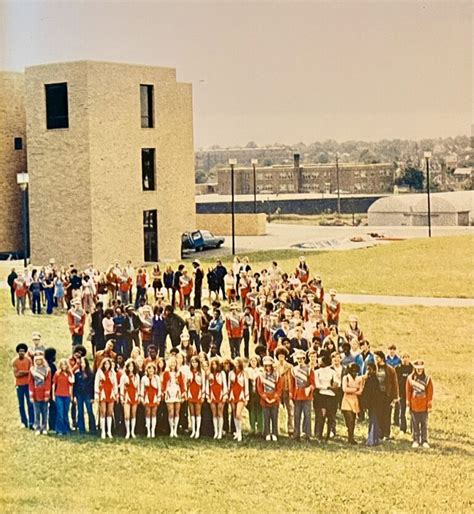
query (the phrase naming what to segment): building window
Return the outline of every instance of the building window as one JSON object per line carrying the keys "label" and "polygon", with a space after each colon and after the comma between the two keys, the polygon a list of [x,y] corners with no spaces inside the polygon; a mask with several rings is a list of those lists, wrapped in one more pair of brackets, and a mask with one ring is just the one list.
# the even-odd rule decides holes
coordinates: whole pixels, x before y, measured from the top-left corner
{"label": "building window", "polygon": [[143,223],[144,245],[144,262],[158,262],[158,249],[157,226],[157,210],[148,210],[143,212]]}
{"label": "building window", "polygon": [[45,84],[46,108],[46,113],[47,129],[60,129],[69,127],[68,114],[68,92],[67,83],[57,83],[53,84]]}
{"label": "building window", "polygon": [[22,138],[20,137],[15,137],[14,140],[14,149],[17,150],[22,150],[23,148]]}
{"label": "building window", "polygon": [[140,92],[141,114],[141,128],[153,128],[154,126],[154,85],[140,85]]}
{"label": "building window", "polygon": [[151,148],[143,148],[142,151],[142,191],[155,191],[155,149]]}

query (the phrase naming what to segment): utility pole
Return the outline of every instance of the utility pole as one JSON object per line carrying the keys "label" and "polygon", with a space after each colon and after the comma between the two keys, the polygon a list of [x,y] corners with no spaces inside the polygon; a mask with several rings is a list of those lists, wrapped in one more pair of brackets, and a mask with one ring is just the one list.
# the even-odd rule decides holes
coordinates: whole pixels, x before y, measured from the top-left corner
{"label": "utility pole", "polygon": [[229,163],[231,168],[231,221],[232,243],[232,255],[235,256],[235,199],[234,176],[234,167],[236,163],[236,159],[229,159]]}
{"label": "utility pole", "polygon": [[339,216],[341,215],[341,211],[340,194],[340,183],[339,168],[338,159],[338,155],[336,152],[336,171],[337,191],[337,211]]}
{"label": "utility pole", "polygon": [[431,157],[431,152],[424,152],[425,161],[426,163],[427,185],[427,200],[428,228],[428,232],[430,239],[432,234],[431,227],[431,212],[430,189],[430,168],[429,161]]}

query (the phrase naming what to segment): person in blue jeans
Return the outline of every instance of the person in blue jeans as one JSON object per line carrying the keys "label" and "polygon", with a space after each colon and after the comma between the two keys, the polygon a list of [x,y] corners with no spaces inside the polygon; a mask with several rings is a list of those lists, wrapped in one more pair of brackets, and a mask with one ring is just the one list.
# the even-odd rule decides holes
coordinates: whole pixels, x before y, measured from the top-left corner
{"label": "person in blue jeans", "polygon": [[383,394],[381,390],[377,376],[377,371],[376,364],[370,361],[367,365],[367,377],[362,395],[362,401],[363,405],[368,411],[369,417],[367,446],[375,446],[380,444],[380,413],[383,408]]}
{"label": "person in blue jeans", "polygon": [[54,302],[54,286],[52,274],[48,274],[45,278],[42,283],[42,287],[44,291],[46,302],[46,314],[53,314]]}
{"label": "person in blue jeans", "polygon": [[42,289],[40,280],[38,278],[37,271],[33,269],[31,277],[31,282],[29,288],[31,295],[31,307],[33,314],[41,314],[41,291]]}
{"label": "person in blue jeans", "polygon": [[[56,349],[49,347],[45,349],[45,359],[50,369],[51,376],[51,380],[53,380],[56,373],[57,369],[55,362],[56,356]],[[54,432],[56,425],[56,404],[52,396],[52,383],[48,408],[49,413],[48,420],[48,425],[50,430]]]}
{"label": "person in blue jeans", "polygon": [[[19,343],[16,347],[16,352],[18,356],[12,361],[12,367],[15,379],[18,402],[21,421],[22,425],[25,427],[33,428],[34,420],[34,412],[33,405],[29,397],[29,388],[28,384],[29,376],[29,372],[31,365],[31,361],[27,354],[28,348],[26,343]],[[25,410],[25,402],[27,408]]]}
{"label": "person in blue jeans", "polygon": [[125,327],[124,326],[126,318],[121,307],[116,307],[115,311],[115,315],[113,319],[114,325],[114,333],[116,341],[114,351],[117,353],[126,354],[128,346],[128,341]]}
{"label": "person in blue jeans", "polygon": [[56,422],[56,431],[57,435],[66,435],[70,433],[69,416],[69,410],[71,402],[72,390],[74,380],[74,376],[71,371],[67,359],[61,359],[59,362],[58,370],[53,379],[53,396],[56,402],[57,415]]}
{"label": "person in blue jeans", "polygon": [[87,358],[82,357],[80,363],[80,368],[76,371],[73,389],[73,393],[77,406],[78,420],[77,422],[79,433],[82,434],[86,433],[85,424],[85,410],[87,410],[89,425],[89,432],[93,434],[96,430],[96,423],[93,411],[94,387],[94,376]]}

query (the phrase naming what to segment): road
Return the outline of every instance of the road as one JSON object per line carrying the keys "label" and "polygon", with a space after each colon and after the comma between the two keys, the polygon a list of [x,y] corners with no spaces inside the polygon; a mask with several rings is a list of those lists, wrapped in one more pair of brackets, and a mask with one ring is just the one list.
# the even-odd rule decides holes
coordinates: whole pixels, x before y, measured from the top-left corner
{"label": "road", "polygon": [[438,307],[474,307],[474,299],[470,298],[447,298],[404,296],[365,295],[343,294],[342,293],[337,295],[338,299],[343,303],[360,304],[372,304],[392,306],[413,306]]}

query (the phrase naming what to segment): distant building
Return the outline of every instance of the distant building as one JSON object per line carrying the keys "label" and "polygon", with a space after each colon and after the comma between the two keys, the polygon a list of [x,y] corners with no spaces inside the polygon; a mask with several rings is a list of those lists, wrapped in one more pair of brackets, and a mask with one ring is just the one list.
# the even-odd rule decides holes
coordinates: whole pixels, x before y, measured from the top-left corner
{"label": "distant building", "polygon": [[[6,101],[0,113],[1,132],[2,180],[2,208],[8,214],[0,224],[2,244],[7,251],[12,244],[18,248],[18,228],[20,224],[19,195],[15,180],[16,171],[26,171],[26,152],[13,153],[14,137],[24,138],[26,127],[29,183],[31,261],[40,265],[53,256],[60,263],[72,263],[81,266],[91,262],[102,269],[113,261],[131,259],[135,264],[167,260],[179,260],[181,255],[181,232],[195,228],[195,204],[192,93],[191,85],[177,82],[175,69],[145,66],[86,61],[30,66],[23,75],[2,81],[2,98]],[[26,122],[23,112],[23,101],[26,109]]]}
{"label": "distant building", "polygon": [[[333,193],[338,190],[336,164],[308,164],[300,165],[299,155],[295,153],[293,165],[256,166],[256,193],[280,194],[291,193]],[[351,194],[375,194],[393,192],[395,167],[390,163],[370,164],[357,164],[339,163],[339,188],[341,192]],[[236,194],[250,194],[254,192],[252,167],[235,167],[234,185]],[[230,168],[219,168],[217,172],[218,185],[217,189],[219,194],[229,194],[231,189],[230,184]]]}
{"label": "distant building", "polygon": [[22,246],[22,207],[20,190],[17,184],[17,173],[25,172],[27,168],[26,153],[26,120],[24,102],[24,73],[0,72],[0,204],[1,208],[0,223],[0,252],[17,252]]}
{"label": "distant building", "polygon": [[[368,210],[368,224],[374,226],[428,226],[427,194],[400,194],[382,198],[373,203]],[[436,226],[467,226],[471,223],[474,210],[474,191],[461,191],[459,192],[435,193],[431,194],[431,225]]]}
{"label": "distant building", "polygon": [[467,168],[456,168],[453,173],[453,177],[454,177],[456,183],[462,183],[471,179],[474,178],[474,173],[473,168],[469,167],[465,167]]}
{"label": "distant building", "polygon": [[213,194],[217,193],[217,183],[213,183],[207,182],[209,183],[196,183],[195,186],[195,194],[198,195],[204,195]]}

